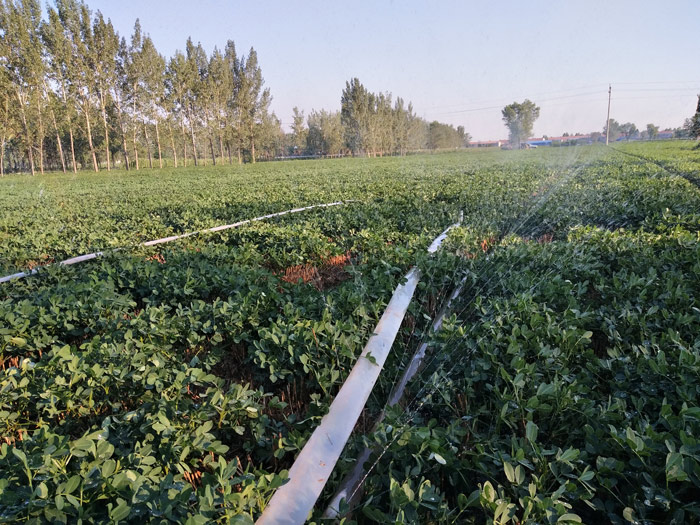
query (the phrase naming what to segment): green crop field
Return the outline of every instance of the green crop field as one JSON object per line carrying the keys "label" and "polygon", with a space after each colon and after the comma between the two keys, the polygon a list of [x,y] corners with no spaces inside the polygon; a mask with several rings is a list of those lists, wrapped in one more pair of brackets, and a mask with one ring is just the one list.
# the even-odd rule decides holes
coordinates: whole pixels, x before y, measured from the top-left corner
{"label": "green crop field", "polygon": [[[382,374],[311,519],[320,523],[324,507],[364,446],[374,449],[358,499],[340,509],[347,523],[698,523],[700,508],[700,157],[688,141],[614,146],[566,147],[519,151],[476,151],[403,157],[325,160],[70,175],[8,176],[0,179],[0,276],[38,267],[37,275],[0,284],[0,522],[124,522],[251,523],[258,518],[343,383],[405,272],[416,264],[424,275]],[[400,402],[374,427],[395,380],[421,342],[429,342],[426,362]],[[338,201],[345,204],[277,217],[217,233],[204,233],[148,249],[140,243],[299,207]],[[431,321],[463,279],[466,286],[449,308],[443,329],[432,334]],[[436,256],[425,253],[430,241],[464,214]],[[104,252],[98,259],[67,267],[50,263],[94,251]]]}

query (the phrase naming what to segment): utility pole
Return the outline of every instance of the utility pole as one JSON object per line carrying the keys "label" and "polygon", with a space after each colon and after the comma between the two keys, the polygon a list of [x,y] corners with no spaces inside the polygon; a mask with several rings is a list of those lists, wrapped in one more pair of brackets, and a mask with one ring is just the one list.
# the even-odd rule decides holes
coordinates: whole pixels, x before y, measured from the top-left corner
{"label": "utility pole", "polygon": [[608,108],[607,112],[606,131],[606,147],[609,143],[609,135],[610,113],[611,91],[611,84],[609,84],[609,88],[608,95],[609,93]]}

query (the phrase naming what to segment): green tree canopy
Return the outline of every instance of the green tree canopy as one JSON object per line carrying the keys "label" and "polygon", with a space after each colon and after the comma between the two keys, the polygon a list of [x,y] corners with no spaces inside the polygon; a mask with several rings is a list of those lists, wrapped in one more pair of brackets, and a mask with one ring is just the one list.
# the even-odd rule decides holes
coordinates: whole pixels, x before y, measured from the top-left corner
{"label": "green tree canopy", "polygon": [[505,124],[509,131],[509,140],[514,147],[520,148],[521,142],[527,139],[532,133],[534,123],[540,115],[540,108],[533,102],[526,98],[522,103],[515,102],[503,108],[502,113],[502,117]]}
{"label": "green tree canopy", "polygon": [[647,137],[649,140],[653,140],[657,138],[658,136],[659,131],[659,127],[653,124],[654,123],[649,123],[646,127]]}
{"label": "green tree canopy", "polygon": [[608,124],[603,128],[603,136],[607,133],[609,127],[609,136],[608,134],[609,141],[614,141],[618,139],[622,133],[621,125],[614,119],[610,119]]}
{"label": "green tree canopy", "polygon": [[688,128],[689,133],[691,137],[696,138],[700,138],[700,95],[698,95],[698,102],[696,110],[694,116],[689,119]]}

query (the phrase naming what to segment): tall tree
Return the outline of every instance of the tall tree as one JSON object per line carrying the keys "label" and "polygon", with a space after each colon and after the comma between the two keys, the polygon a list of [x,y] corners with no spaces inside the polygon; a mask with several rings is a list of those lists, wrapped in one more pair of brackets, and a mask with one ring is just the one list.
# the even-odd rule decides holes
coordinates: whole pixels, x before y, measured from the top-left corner
{"label": "tall tree", "polygon": [[10,129],[10,111],[11,89],[9,77],[6,72],[5,68],[0,68],[0,122],[2,122],[2,128],[0,132],[0,176],[4,176],[5,145]]}
{"label": "tall tree", "polygon": [[252,164],[256,162],[256,143],[263,133],[265,120],[268,116],[268,110],[271,99],[269,89],[263,89],[264,82],[255,50],[251,47],[247,57],[243,56],[240,60],[236,77],[237,83],[237,97],[236,102],[239,115],[239,129],[247,147]]}
{"label": "tall tree", "polygon": [[91,66],[90,49],[94,45],[90,11],[86,4],[77,0],[57,0],[58,15],[66,35],[71,57],[67,71],[68,75],[69,93],[78,104],[83,114],[86,126],[85,131],[88,142],[89,152],[92,159],[94,171],[99,171],[96,153],[93,139],[91,115],[93,103],[92,95],[94,83],[94,72]]}
{"label": "tall tree", "polygon": [[164,83],[165,67],[165,60],[157,51],[150,37],[144,36],[138,58],[139,65],[138,72],[140,76],[140,105],[142,109],[142,115],[143,125],[149,159],[149,164],[152,168],[150,142],[148,132],[149,126],[153,126],[155,130],[157,151],[158,151],[159,169],[163,167],[162,153],[159,124],[162,114],[162,106],[165,93]]}
{"label": "tall tree", "polygon": [[520,103],[515,102],[503,108],[502,113],[502,119],[509,131],[509,139],[512,145],[519,149],[522,141],[531,136],[534,123],[540,114],[540,108],[534,103],[528,99]]}
{"label": "tall tree", "polygon": [[187,166],[187,147],[188,143],[187,132],[187,123],[190,117],[190,110],[189,101],[192,85],[194,78],[191,74],[191,70],[188,66],[185,55],[178,50],[173,57],[169,60],[166,72],[166,79],[165,83],[167,96],[175,116],[179,121],[181,134],[183,153],[183,166]]}
{"label": "tall tree", "polygon": [[[239,134],[240,130],[237,124],[240,121],[239,116],[239,109],[237,104],[239,83],[237,77],[240,66],[237,55],[234,41],[228,39],[224,52],[224,59],[228,72],[228,77],[231,83],[226,105],[225,128],[225,137],[227,153],[230,165],[232,163],[231,150],[232,144],[236,144],[240,145],[241,138]],[[240,147],[238,147],[238,161],[241,162]]]}
{"label": "tall tree", "polygon": [[129,58],[128,47],[125,38],[120,38],[115,64],[117,81],[112,85],[112,92],[116,113],[117,121],[121,138],[121,145],[124,161],[124,165],[127,171],[130,169],[130,163],[128,151],[127,138],[126,108],[125,106],[128,93],[127,69],[129,65]]}
{"label": "tall tree", "polygon": [[308,130],[305,124],[304,112],[300,110],[295,106],[293,109],[292,136],[292,142],[293,154],[299,155],[305,151],[307,139]]}
{"label": "tall tree", "polygon": [[[202,119],[202,104],[206,96],[204,83],[207,73],[208,61],[205,53],[200,43],[196,47],[189,37],[186,43],[186,60],[187,74],[189,82],[187,86],[187,97],[188,119],[190,130],[194,162],[196,167],[198,164],[198,156],[196,132]],[[206,165],[205,157],[203,157],[204,163]]]}
{"label": "tall tree", "polygon": [[635,124],[628,122],[620,125],[620,129],[621,133],[625,135],[626,140],[630,141],[629,140],[637,136],[639,132]]}
{"label": "tall tree", "polygon": [[62,104],[62,111],[63,119],[62,125],[68,127],[71,160],[73,172],[77,172],[74,130],[75,108],[73,97],[69,96],[71,75],[70,66],[72,58],[72,47],[64,30],[61,20],[57,11],[49,6],[48,11],[48,20],[42,25],[42,36],[49,65],[48,76],[58,91],[57,95]]}
{"label": "tall tree", "polygon": [[209,138],[212,161],[216,163],[216,156],[214,150],[213,142],[216,141],[220,158],[224,159],[224,134],[227,121],[228,106],[229,98],[233,92],[233,73],[224,54],[215,47],[209,62],[207,81],[208,104],[211,123]]}
{"label": "tall tree", "polygon": [[346,83],[346,86],[341,95],[341,120],[345,133],[345,139],[347,147],[351,150],[354,155],[365,152],[370,142],[370,122],[373,105],[373,96],[360,82],[358,78],[354,78]]}
{"label": "tall tree", "polygon": [[35,174],[34,150],[35,146],[35,133],[28,117],[32,101],[36,101],[36,94],[42,84],[43,67],[40,35],[41,15],[41,8],[38,0],[6,0],[0,3],[0,27],[4,29],[0,42],[0,57],[4,65],[10,90],[18,108],[23,132],[23,140],[28,156],[32,175]]}
{"label": "tall tree", "polygon": [[344,141],[344,132],[341,120],[341,116],[339,112],[328,112],[324,110],[318,111],[313,110],[308,117],[307,149],[311,154],[318,155],[336,155],[340,153],[343,147]]}
{"label": "tall tree", "polygon": [[650,123],[646,125],[647,137],[649,140],[653,140],[657,138],[659,133],[659,127],[653,124],[654,123]]}
{"label": "tall tree", "polygon": [[621,125],[614,119],[609,119],[609,133],[607,133],[608,129],[608,125],[604,126],[602,134],[608,136],[610,141],[615,141],[619,138],[622,133]]}
{"label": "tall tree", "polygon": [[93,36],[92,45],[88,52],[88,65],[93,72],[94,90],[99,103],[103,126],[104,136],[105,160],[108,172],[111,166],[110,153],[110,131],[107,114],[108,108],[111,104],[111,88],[117,84],[117,57],[119,50],[119,37],[109,20],[105,21],[102,13],[98,11],[93,22]]}
{"label": "tall tree", "polygon": [[694,115],[690,118],[687,126],[688,130],[690,136],[694,138],[700,138],[700,95],[698,95],[698,101],[696,111]]}

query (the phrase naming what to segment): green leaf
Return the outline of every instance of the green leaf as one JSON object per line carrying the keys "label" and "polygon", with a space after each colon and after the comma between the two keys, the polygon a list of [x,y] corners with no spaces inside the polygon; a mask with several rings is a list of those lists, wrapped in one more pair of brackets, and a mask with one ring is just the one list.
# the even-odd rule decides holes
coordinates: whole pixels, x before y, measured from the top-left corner
{"label": "green leaf", "polygon": [[20,348],[24,347],[27,343],[26,339],[21,337],[11,337],[9,341],[10,343],[18,348]]}
{"label": "green leaf", "polygon": [[668,482],[675,481],[685,481],[689,478],[683,467],[683,456],[677,452],[672,452],[667,455],[665,470],[666,470],[666,477]]}
{"label": "green leaf", "polygon": [[635,512],[633,508],[627,507],[623,510],[623,518],[629,522],[630,522],[634,524],[638,523],[638,521],[635,515]]}
{"label": "green leaf", "polygon": [[557,459],[562,462],[567,463],[577,459],[580,453],[579,450],[573,448],[569,448],[561,454]]}
{"label": "green leaf", "polygon": [[13,447],[12,450],[12,454],[18,458],[24,465],[27,465],[27,459],[25,454],[22,450]]}
{"label": "green leaf", "polygon": [[506,462],[504,464],[504,469],[507,480],[512,483],[515,481],[515,474],[513,466],[510,463]]}
{"label": "green leaf", "polygon": [[110,477],[115,471],[116,469],[116,461],[110,459],[105,461],[102,466],[101,471],[103,477],[106,478]]}
{"label": "green leaf", "polygon": [[41,499],[45,499],[48,497],[49,493],[48,488],[44,482],[42,482],[36,487],[35,491],[35,495]]}
{"label": "green leaf", "polygon": [[495,499],[495,491],[492,485],[488,480],[483,485],[481,491],[482,497],[488,502],[493,502]]}
{"label": "green leaf", "polygon": [[532,443],[536,442],[538,434],[538,427],[533,421],[528,421],[526,424],[526,439]]}
{"label": "green leaf", "polygon": [[432,455],[433,457],[439,464],[444,465],[446,464],[446,460],[439,454],[437,453],[433,453]]}
{"label": "green leaf", "polygon": [[576,514],[570,513],[568,513],[563,515],[558,518],[557,523],[582,523],[582,519]]}
{"label": "green leaf", "polygon": [[130,509],[129,505],[125,501],[121,499],[117,499],[118,504],[117,507],[112,509],[109,514],[111,519],[116,522],[120,521],[127,518],[130,513]]}
{"label": "green leaf", "polygon": [[74,475],[67,481],[64,487],[64,494],[70,494],[81,484],[82,479],[79,475]]}

